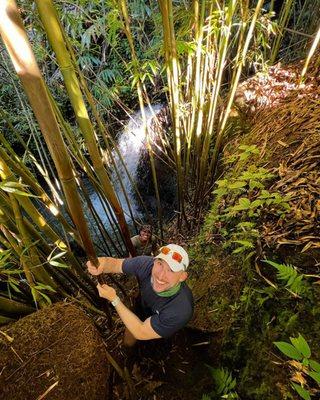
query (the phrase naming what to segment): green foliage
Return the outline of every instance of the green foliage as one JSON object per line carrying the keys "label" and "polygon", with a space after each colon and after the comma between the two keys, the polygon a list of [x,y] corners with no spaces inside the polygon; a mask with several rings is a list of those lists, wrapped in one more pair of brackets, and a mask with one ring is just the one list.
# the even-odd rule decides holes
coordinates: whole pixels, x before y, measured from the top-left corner
{"label": "green foliage", "polygon": [[[66,262],[61,262],[63,258],[63,256],[67,253],[64,251],[60,252],[57,254],[53,255],[54,251],[58,248],[55,248],[49,255],[47,258],[47,262],[51,265],[55,267],[62,268],[70,268],[64,263]],[[57,261],[58,260],[60,261]]]}
{"label": "green foliage", "polygon": [[[303,375],[308,376],[313,379],[312,384],[307,384],[307,381],[303,377],[304,384],[299,385],[293,381],[291,384],[292,388],[299,394],[299,396],[305,400],[311,400],[310,393],[315,391],[320,393],[320,364],[315,361],[310,359],[311,355],[311,350],[307,342],[300,333],[297,338],[290,337],[291,344],[286,342],[274,342],[275,346],[284,354],[297,362],[290,364],[295,368]],[[314,382],[319,386],[316,390],[311,387],[314,386]],[[308,387],[307,388],[303,387],[307,385]]]}
{"label": "green foliage", "polygon": [[37,299],[39,296],[39,295],[44,298],[48,305],[52,304],[52,302],[50,298],[45,292],[45,291],[53,293],[55,293],[55,291],[51,286],[42,284],[43,283],[36,283],[38,284],[31,287],[31,291],[34,302],[36,305],[37,307]]}
{"label": "green foliage", "polygon": [[11,290],[15,293],[22,293],[19,287],[21,280],[23,277],[23,270],[19,265],[18,261],[14,256],[12,250],[4,250],[0,251],[0,281],[7,283],[7,292],[10,298],[11,296]]}
{"label": "green foliage", "polygon": [[215,385],[215,390],[209,395],[204,395],[201,400],[208,399],[212,399],[216,398],[225,399],[237,399],[239,398],[237,394],[234,390],[236,383],[236,379],[233,378],[231,373],[227,369],[223,368],[212,368],[211,366],[207,365],[209,369]]}
{"label": "green foliage", "polygon": [[254,145],[239,145],[240,151],[228,159],[227,162],[237,162],[237,166],[242,166],[243,170],[236,168],[231,172],[224,179],[216,181],[217,188],[213,192],[216,196],[215,200],[210,213],[206,220],[205,227],[205,231],[215,233],[216,230],[224,237],[224,248],[232,248],[235,254],[244,253],[247,257],[251,257],[254,253],[256,242],[262,235],[258,223],[261,219],[262,215],[270,215],[272,219],[273,217],[284,218],[290,208],[288,196],[283,196],[277,192],[271,192],[265,188],[275,176],[265,168],[252,164],[248,166],[248,160],[256,156],[259,152],[258,148]]}
{"label": "green foliage", "polygon": [[240,145],[239,148],[242,152],[231,156],[228,158],[227,163],[233,163],[236,161],[242,161],[246,160],[252,155],[259,154],[260,152],[256,145]]}
{"label": "green foliage", "polygon": [[299,274],[296,268],[291,265],[281,264],[268,260],[263,261],[267,263],[277,269],[277,278],[284,283],[286,288],[290,291],[297,295],[305,293],[307,286],[306,282],[304,279],[304,274]]}

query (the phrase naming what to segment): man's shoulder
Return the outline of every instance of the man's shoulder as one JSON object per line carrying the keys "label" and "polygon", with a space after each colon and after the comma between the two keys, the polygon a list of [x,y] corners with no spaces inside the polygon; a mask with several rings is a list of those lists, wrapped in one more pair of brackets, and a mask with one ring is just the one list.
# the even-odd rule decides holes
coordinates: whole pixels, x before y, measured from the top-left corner
{"label": "man's shoulder", "polygon": [[153,257],[149,256],[136,256],[138,257],[129,258],[125,259],[123,263],[123,271],[125,274],[132,275],[136,275],[136,276],[141,278],[146,275],[150,273],[153,265]]}
{"label": "man's shoulder", "polygon": [[173,299],[174,308],[178,310],[178,312],[181,316],[186,315],[192,314],[193,312],[194,305],[194,301],[192,293],[189,287],[185,284],[183,284],[180,291],[177,296]]}

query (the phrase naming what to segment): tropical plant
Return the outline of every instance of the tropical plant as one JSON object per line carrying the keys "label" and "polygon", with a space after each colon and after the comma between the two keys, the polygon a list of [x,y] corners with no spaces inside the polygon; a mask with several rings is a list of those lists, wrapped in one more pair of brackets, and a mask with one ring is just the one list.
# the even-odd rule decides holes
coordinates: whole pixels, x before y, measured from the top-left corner
{"label": "tropical plant", "polygon": [[[303,336],[300,333],[297,338],[291,337],[290,338],[291,343],[285,342],[274,342],[275,346],[285,355],[291,359],[287,362],[293,371],[290,378],[292,387],[299,395],[299,396],[305,400],[311,400],[311,395],[315,395],[320,393],[320,364],[316,361],[311,359],[311,350],[307,342]],[[307,377],[311,378],[311,383],[307,381]],[[316,388],[313,386],[316,385]]]}
{"label": "tropical plant", "polygon": [[266,263],[272,266],[277,269],[277,278],[285,284],[286,289],[295,295],[299,295],[304,293],[307,289],[307,285],[304,274],[300,274],[295,267],[291,265],[281,264],[268,260],[262,260]]}
{"label": "tropical plant", "polygon": [[236,379],[233,378],[231,372],[224,368],[212,368],[211,366],[207,365],[209,369],[211,376],[213,379],[215,387],[214,391],[208,395],[203,395],[202,400],[221,399],[227,399],[229,400],[234,399],[238,399],[239,397],[237,393],[234,390],[236,386]]}
{"label": "tropical plant", "polygon": [[[4,138],[1,144],[1,177],[2,181],[1,204],[2,222],[4,226],[4,236],[1,241],[4,251],[13,248],[20,260],[24,275],[36,303],[42,304],[51,300],[44,290],[55,293],[58,281],[60,287],[59,295],[72,295],[77,291],[77,287],[81,287],[83,295],[96,305],[96,296],[92,290],[94,286],[92,281],[87,277],[79,263],[64,240],[64,234],[71,235],[86,251],[89,258],[97,264],[96,254],[89,233],[86,221],[83,214],[81,202],[75,178],[76,174],[61,134],[66,124],[62,118],[56,105],[50,97],[44,83],[23,29],[22,22],[19,17],[18,9],[14,1],[6,1],[1,4],[1,36],[8,49],[14,65],[20,77],[52,156],[63,190],[62,194],[55,203],[46,194],[34,177]],[[66,230],[60,237],[41,214],[36,206],[36,201],[41,200],[56,217],[62,214],[58,204],[63,205],[66,199],[67,211],[71,217],[78,232],[66,221],[62,215],[58,217]],[[19,52],[14,50],[17,43],[21,43],[25,50],[21,56],[17,56]],[[60,250],[59,257],[52,256],[52,245]],[[66,264],[71,268],[64,271],[60,268]],[[35,226],[40,227],[40,232],[35,230]],[[46,263],[50,268],[42,268]],[[82,166],[86,163],[82,157]],[[127,239],[131,242],[127,231]],[[56,260],[63,257],[62,262]],[[9,150],[8,155],[3,149]],[[28,146],[24,145],[27,152]],[[36,193],[36,198],[32,192]]]}
{"label": "tropical plant", "polygon": [[[243,145],[239,147],[239,151],[227,158],[226,163],[236,165],[230,173],[228,173],[224,179],[216,181],[217,188],[213,192],[216,196],[210,213],[206,220],[205,226],[205,230],[214,233],[217,231],[223,238],[223,244],[225,248],[229,247],[233,248],[233,253],[244,253],[249,257],[253,255],[256,242],[262,235],[257,224],[262,215],[268,214],[277,215],[278,218],[283,218],[290,211],[289,196],[283,196],[277,192],[271,192],[265,188],[275,175],[262,167],[257,167],[254,163],[255,158],[258,154],[258,150],[256,146]],[[252,164],[247,166],[249,159]]]}

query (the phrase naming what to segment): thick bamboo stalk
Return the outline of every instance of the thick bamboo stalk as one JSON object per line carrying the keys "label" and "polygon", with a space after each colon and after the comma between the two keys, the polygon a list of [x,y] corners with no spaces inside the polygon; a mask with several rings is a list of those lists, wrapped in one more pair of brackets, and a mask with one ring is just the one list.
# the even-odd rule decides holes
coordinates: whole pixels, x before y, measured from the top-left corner
{"label": "thick bamboo stalk", "polygon": [[56,55],[64,80],[71,104],[75,112],[76,118],[83,135],[96,173],[109,201],[113,208],[121,229],[126,246],[131,254],[135,256],[135,251],[130,238],[130,233],[126,223],[122,208],[115,193],[110,180],[103,164],[102,158],[98,147],[96,141],[94,130],[89,117],[83,98],[78,80],[70,56],[68,52],[57,16],[56,11],[51,0],[36,0],[36,2],[41,20],[43,24],[50,43]]}
{"label": "thick bamboo stalk", "polygon": [[[152,221],[150,215],[146,207],[140,194],[136,184],[133,180],[129,172],[121,154],[118,148],[117,144],[112,137],[107,127],[103,122],[99,114],[96,106],[96,102],[88,88],[86,80],[85,80],[82,72],[77,64],[73,49],[67,37],[64,34],[64,39],[66,44],[73,63],[74,68],[75,68],[80,81],[81,88],[84,94],[96,121],[99,132],[103,138],[107,149],[108,155],[110,158],[113,166],[116,170],[117,168],[112,152],[114,148],[120,160],[120,161],[123,166],[133,188],[147,216],[148,220]],[[127,113],[126,109],[123,110]],[[135,219],[133,222],[135,223]]]}
{"label": "thick bamboo stalk", "polygon": [[83,213],[81,203],[68,154],[66,149],[48,97],[46,87],[27,38],[19,12],[18,8],[14,0],[3,0],[0,4],[0,32],[4,43],[7,48],[15,69],[21,81],[29,100],[47,144],[56,167],[73,221],[76,225],[89,258],[96,266],[98,262]]}
{"label": "thick bamboo stalk", "polygon": [[35,309],[24,303],[19,302],[0,295],[0,310],[4,312],[9,315],[22,315],[29,314],[35,311]]}

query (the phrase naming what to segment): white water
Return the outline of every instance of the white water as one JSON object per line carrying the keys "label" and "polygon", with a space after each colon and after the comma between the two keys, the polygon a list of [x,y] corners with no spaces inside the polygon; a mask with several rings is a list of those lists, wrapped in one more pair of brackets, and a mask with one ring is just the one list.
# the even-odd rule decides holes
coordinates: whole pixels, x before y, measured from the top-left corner
{"label": "white water", "polygon": [[[141,110],[130,116],[129,121],[119,136],[118,143],[118,149],[129,173],[134,182],[136,179],[137,169],[139,161],[141,149],[145,147],[145,136],[141,114]],[[122,181],[127,193],[129,199],[133,214],[135,218],[144,218],[141,214],[136,200],[133,194],[133,190],[130,180],[120,159],[116,151],[113,149],[113,155]],[[131,220],[130,216],[128,206],[116,173],[112,173],[112,180],[114,187],[116,193],[124,211],[127,221]],[[152,119],[164,106],[160,104],[152,106],[152,112],[148,106],[144,108],[148,128],[150,126]],[[107,223],[104,213],[102,205],[96,193],[94,193],[90,196],[96,210],[104,222]]]}

